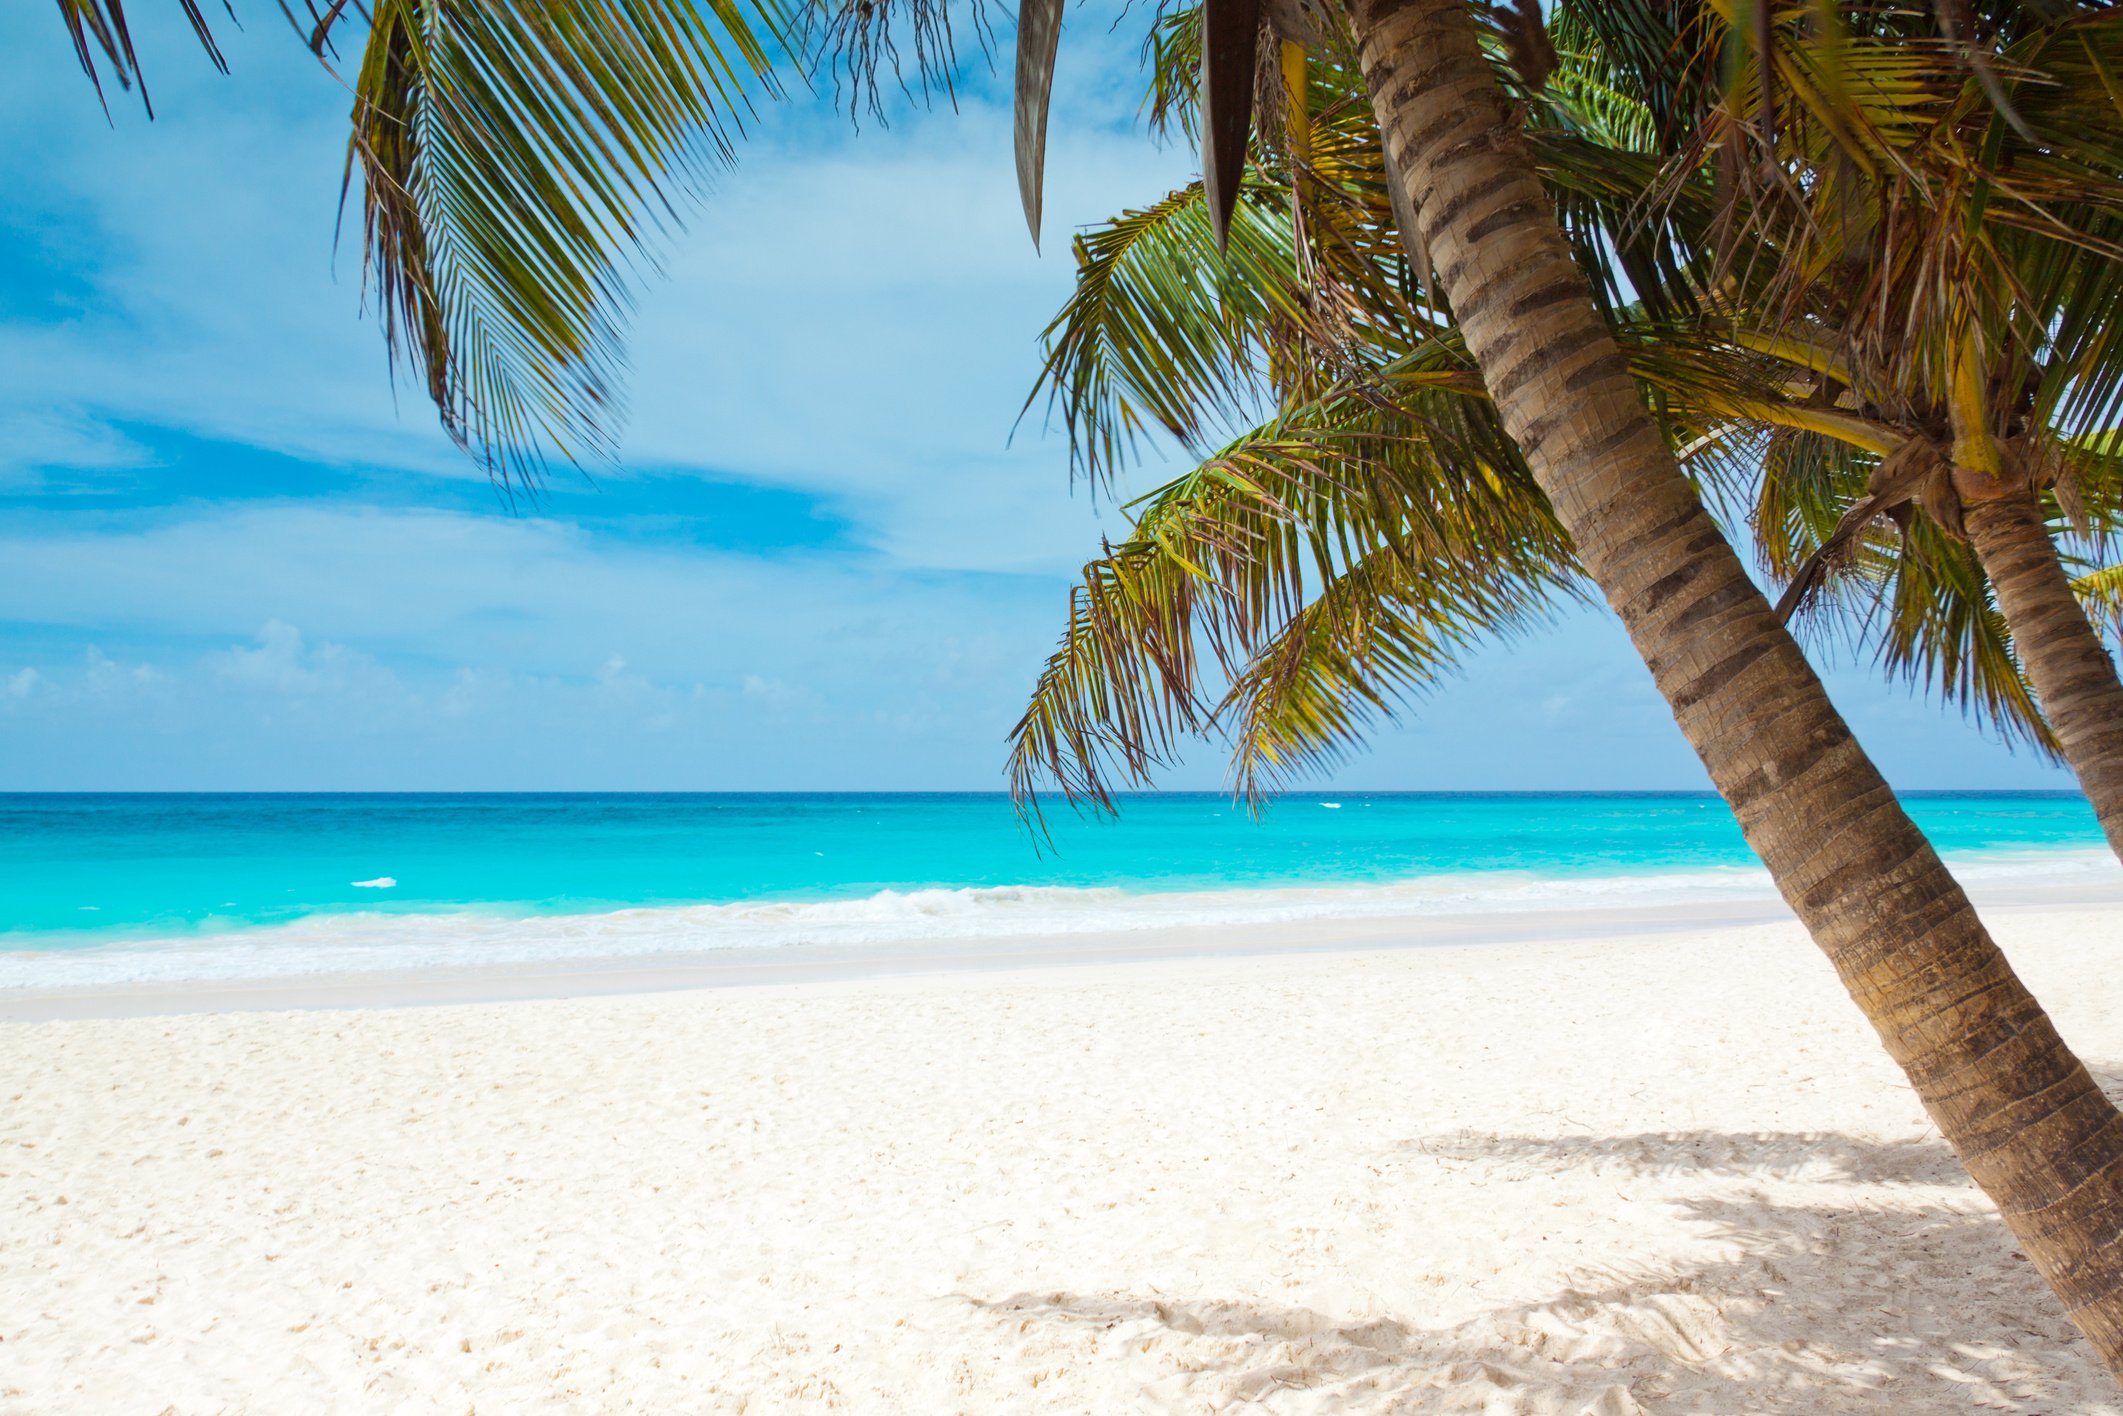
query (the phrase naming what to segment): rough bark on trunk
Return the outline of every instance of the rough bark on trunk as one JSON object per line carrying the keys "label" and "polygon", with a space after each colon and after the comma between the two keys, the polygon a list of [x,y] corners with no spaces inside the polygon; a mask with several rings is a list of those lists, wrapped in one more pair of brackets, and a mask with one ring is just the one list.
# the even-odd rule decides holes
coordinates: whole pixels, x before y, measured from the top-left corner
{"label": "rough bark on trunk", "polygon": [[2113,849],[2123,858],[2123,680],[2073,592],[2033,493],[2023,488],[2002,497],[1963,501],[1963,526],[1994,589],[2014,645],[2062,751],[2091,802]]}
{"label": "rough bark on trunk", "polygon": [[2111,1369],[2123,1379],[2123,1117],[2068,1048],[1987,934],[1961,890],[1846,728],[1816,676],[1684,479],[1656,427],[1562,237],[1513,113],[1481,51],[1467,0],[1346,0],[1389,159],[1404,182],[1420,231],[1403,234],[1426,253],[1506,424],[1575,540],[1582,562],[1621,618],[1683,729],[1782,892],[1877,1030],[1941,1130]]}

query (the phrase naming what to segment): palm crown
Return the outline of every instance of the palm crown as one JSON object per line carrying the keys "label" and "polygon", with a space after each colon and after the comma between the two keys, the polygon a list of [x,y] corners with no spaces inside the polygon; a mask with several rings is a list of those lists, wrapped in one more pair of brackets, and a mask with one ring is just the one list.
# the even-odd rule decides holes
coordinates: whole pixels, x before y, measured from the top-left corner
{"label": "palm crown", "polygon": [[[1841,90],[1822,95],[1819,62],[1782,26],[1774,41],[1812,67],[1811,109],[1783,111],[1777,149],[1805,153],[1871,133],[1873,187],[1763,174],[1746,149],[1760,146],[1759,95],[1709,82],[1726,36],[1710,10],[1667,28],[1607,6],[1559,9],[1546,82],[1522,88],[1530,137],[1552,197],[1672,442],[1712,492],[1755,523],[1766,568],[1811,589],[1828,561],[1866,572],[1837,582],[1846,608],[1869,620],[1889,668],[1941,686],[2012,733],[2046,748],[2052,742],[1971,551],[1934,517],[1900,515],[1899,536],[1865,535],[1892,506],[1861,492],[1883,463],[1906,469],[1925,429],[1920,360],[1883,366],[1861,398],[1819,307],[1871,301],[1914,312],[1895,284],[1912,266],[1949,290],[1999,283],[2051,262],[2038,287],[2069,329],[2047,349],[2055,421],[2097,419],[2120,382],[2105,365],[2114,348],[2081,336],[2080,286],[2105,295],[2118,268],[2098,231],[2117,190],[2098,167],[2117,112],[2091,113],[2083,96],[1999,115],[1943,46],[1919,46],[1915,65],[1898,36],[1844,37],[1832,69]],[[1516,469],[1440,303],[1402,258],[1375,130],[1357,80],[1329,48],[1261,77],[1263,124],[1221,257],[1210,237],[1200,182],[1080,237],[1078,291],[1051,328],[1046,386],[1088,471],[1110,469],[1147,425],[1198,448],[1266,401],[1277,411],[1230,450],[1271,447],[1286,470],[1351,483],[1353,461],[1389,478],[1411,516],[1461,504],[1447,464]],[[1169,749],[1172,730],[1230,725],[1239,785],[1341,750],[1393,692],[1433,681],[1475,634],[1520,620],[1573,580],[1565,546],[1538,514],[1515,541],[1475,518],[1458,537],[1395,550],[1404,580],[1445,586],[1475,575],[1489,592],[1462,615],[1425,605],[1420,648],[1340,581],[1337,561],[1295,554],[1315,542],[1389,550],[1376,527],[1351,528],[1334,500],[1312,513],[1281,496],[1242,509],[1300,519],[1303,535],[1227,534],[1273,566],[1242,577],[1191,562],[1166,527],[1177,516],[1206,537],[1199,489],[1223,455],[1148,498],[1136,536],[1085,569],[1064,638],[1013,741],[1016,781],[1102,795],[1110,764],[1139,784],[1158,754],[1112,750],[1122,741]],[[1906,226],[1918,198],[1949,208],[1976,182],[1957,168],[1967,129],[1989,119],[2020,139],[2016,125],[2080,126],[2097,136],[2086,152],[2045,167],[2047,186],[2015,189],[2016,221],[1980,244],[1986,260],[1941,273],[1883,227],[1847,215],[1833,244],[1814,205],[1881,204]],[[2037,444],[2064,481],[2049,506],[2093,540],[2113,521],[2120,482],[2115,460],[2088,439],[2055,433]],[[1151,100],[1155,116],[1189,123],[1194,11],[1166,20]],[[1207,661],[1125,624],[1172,623],[1179,602],[1213,602]],[[2073,54],[2102,59],[2118,32],[2105,15],[2067,28]],[[1233,582],[1277,585],[1283,611],[1272,616]],[[1252,633],[1234,640],[1218,614],[1242,616]],[[1231,682],[1220,699],[1202,681],[1211,666]],[[1994,141],[1993,165],[2009,166],[2019,149]],[[1322,663],[1308,667],[1298,642],[1318,643]],[[1268,684],[1277,714],[1252,714]],[[2053,27],[2027,43],[2061,44]],[[1488,435],[1471,452],[1465,425]]]}

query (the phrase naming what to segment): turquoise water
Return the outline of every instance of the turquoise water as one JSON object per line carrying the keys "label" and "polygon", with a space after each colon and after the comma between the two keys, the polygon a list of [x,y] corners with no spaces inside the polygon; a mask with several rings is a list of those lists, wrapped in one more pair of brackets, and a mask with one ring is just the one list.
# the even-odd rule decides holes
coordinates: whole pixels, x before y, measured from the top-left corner
{"label": "turquoise water", "polygon": [[[425,959],[449,937],[492,958],[588,951],[903,937],[913,932],[1018,932],[1288,914],[1483,906],[1586,893],[1632,900],[1677,892],[1762,892],[1767,886],[1723,804],[1710,795],[1325,794],[1286,797],[1256,821],[1221,796],[1169,794],[1128,798],[1117,822],[1053,815],[1047,844],[1020,828],[1005,798],[977,795],[0,795],[0,947],[14,963],[85,952],[200,961],[215,942],[243,945],[248,968],[293,956],[421,942]],[[1940,849],[1960,864],[2078,861],[2103,843],[2083,798],[2046,794],[1916,794],[1909,807]]]}

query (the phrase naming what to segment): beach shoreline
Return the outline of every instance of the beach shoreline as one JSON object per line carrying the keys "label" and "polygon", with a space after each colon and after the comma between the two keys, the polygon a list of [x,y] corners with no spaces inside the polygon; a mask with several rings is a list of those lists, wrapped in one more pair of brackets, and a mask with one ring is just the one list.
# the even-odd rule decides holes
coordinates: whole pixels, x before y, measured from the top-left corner
{"label": "beach shoreline", "polygon": [[[0,988],[0,1023],[248,1011],[460,1005],[1021,970],[1206,958],[1523,943],[1670,933],[1776,923],[1792,918],[1780,901],[1766,895],[1600,909],[1572,903],[1555,908],[1266,920],[1217,926],[1173,925],[1137,929],[863,944],[730,947],[412,968]],[[1969,890],[1981,910],[2018,913],[2123,906],[2123,881],[2025,882],[1991,878]]]}

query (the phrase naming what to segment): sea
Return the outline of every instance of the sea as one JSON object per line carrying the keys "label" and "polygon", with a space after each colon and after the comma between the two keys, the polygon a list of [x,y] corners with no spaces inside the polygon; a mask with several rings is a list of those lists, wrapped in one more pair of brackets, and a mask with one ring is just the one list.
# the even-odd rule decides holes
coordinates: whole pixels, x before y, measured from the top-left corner
{"label": "sea", "polygon": [[[977,941],[1157,928],[1774,899],[1724,803],[1711,794],[1323,793],[1285,795],[1257,814],[1217,793],[1123,796],[1112,819],[1048,805],[1043,824],[1029,823],[999,794],[0,794],[0,989],[508,964],[738,948],[881,947],[942,938]],[[2083,797],[2069,793],[1911,793],[1908,809],[1965,881],[2098,882],[2122,876]]]}

